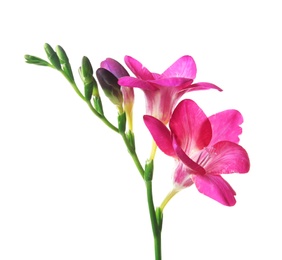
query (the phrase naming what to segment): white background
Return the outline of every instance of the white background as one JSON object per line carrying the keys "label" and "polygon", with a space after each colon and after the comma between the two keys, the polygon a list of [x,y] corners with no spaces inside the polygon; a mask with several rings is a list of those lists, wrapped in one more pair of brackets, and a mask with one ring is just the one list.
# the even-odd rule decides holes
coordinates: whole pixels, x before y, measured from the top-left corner
{"label": "white background", "polygon": [[[0,260],[33,260],[154,259],[152,235],[146,201],[144,185],[119,136],[108,129],[96,118],[59,73],[48,68],[29,65],[24,62],[24,54],[31,54],[45,58],[43,46],[46,41],[53,46],[61,45],[68,53],[79,87],[81,83],[77,71],[83,55],[90,59],[95,69],[104,58],[111,57],[123,63],[123,55],[130,55],[141,61],[148,69],[160,73],[181,56],[187,54],[193,56],[198,68],[197,81],[213,82],[225,90],[221,93],[211,90],[185,95],[185,98],[194,98],[208,115],[231,107],[240,110],[244,117],[241,145],[248,151],[251,161],[251,171],[245,175],[232,174],[226,177],[237,193],[237,203],[233,208],[225,207],[198,193],[195,187],[187,189],[174,197],[164,210],[163,243],[163,260],[170,260],[216,260],[239,260],[260,259],[281,260],[281,217],[281,83],[282,56],[281,49],[281,8],[278,0],[259,1],[165,1],[114,1],[28,1],[2,1],[0,5],[1,38],[0,129]],[[160,204],[162,199],[171,187],[172,160],[158,152],[156,160],[154,188],[156,205]],[[143,163],[149,157],[151,140],[141,120],[144,110],[143,92],[136,91],[135,126],[138,152]],[[108,107],[109,116],[114,119],[115,109]]]}

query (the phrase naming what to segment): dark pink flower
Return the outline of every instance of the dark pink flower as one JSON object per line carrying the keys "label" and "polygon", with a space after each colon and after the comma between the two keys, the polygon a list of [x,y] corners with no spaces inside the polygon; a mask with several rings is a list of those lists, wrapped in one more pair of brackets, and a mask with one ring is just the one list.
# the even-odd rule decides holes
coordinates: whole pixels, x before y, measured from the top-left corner
{"label": "dark pink flower", "polygon": [[166,154],[175,158],[178,162],[174,175],[174,184],[176,189],[181,189],[195,184],[199,192],[227,206],[233,206],[236,202],[235,197],[236,193],[228,183],[222,178],[221,174],[240,173],[247,173],[250,167],[250,163],[248,155],[244,148],[239,145],[239,136],[242,131],[240,125],[243,121],[242,115],[236,110],[227,110],[208,117],[204,113],[198,105],[194,101],[186,99],[179,103],[173,113],[169,122],[169,130],[160,120],[148,115],[144,116],[144,121],[158,147]]}
{"label": "dark pink flower", "polygon": [[122,77],[118,81],[120,85],[130,87],[136,87],[141,89],[144,91],[146,99],[146,113],[159,119],[165,124],[167,124],[171,115],[173,109],[177,102],[184,93],[190,91],[209,89],[213,88],[221,91],[221,89],[213,84],[204,82],[192,84],[196,76],[196,64],[191,56],[186,55],[180,58],[161,74],[151,72],[138,61],[129,56],[125,56],[125,63],[137,78],[128,76]]}

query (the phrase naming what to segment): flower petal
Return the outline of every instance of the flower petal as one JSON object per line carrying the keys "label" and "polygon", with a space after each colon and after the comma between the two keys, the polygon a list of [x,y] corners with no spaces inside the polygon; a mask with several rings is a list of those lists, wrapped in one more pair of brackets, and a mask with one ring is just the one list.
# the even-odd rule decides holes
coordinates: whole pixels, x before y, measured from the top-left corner
{"label": "flower petal", "polygon": [[145,90],[155,90],[159,89],[148,82],[140,79],[135,78],[128,76],[126,76],[124,77],[119,78],[118,83],[119,85],[127,87],[136,87]]}
{"label": "flower petal", "polygon": [[163,72],[161,76],[162,78],[177,77],[188,78],[193,80],[194,78],[195,80],[197,70],[196,65],[194,59],[190,56],[187,55],[183,56],[173,63],[168,69]]}
{"label": "flower petal", "polygon": [[215,200],[224,205],[229,206],[233,206],[237,203],[235,197],[236,193],[230,185],[221,176],[201,175],[196,175],[198,176],[194,176],[194,181],[197,188],[199,192]]}
{"label": "flower petal", "polygon": [[198,105],[194,101],[187,99],[185,99],[178,104],[173,113],[169,125],[171,130],[175,136],[178,143],[187,155],[193,157],[189,155],[202,149],[208,145],[212,137],[212,131],[210,123],[207,117]]}
{"label": "flower petal", "polygon": [[145,80],[153,80],[154,78],[151,72],[138,61],[135,59],[129,56],[125,56],[125,58],[124,59],[126,64],[129,68],[135,75],[137,78]]}
{"label": "flower petal", "polygon": [[243,118],[240,112],[236,110],[226,110],[209,117],[209,119],[211,123],[213,131],[212,141],[211,141],[210,145],[212,145],[217,142],[222,141],[228,141],[232,142],[239,143],[239,138],[238,136],[242,133],[242,129],[239,125],[243,123]]}
{"label": "flower petal", "polygon": [[174,186],[178,189],[180,189],[188,187],[194,184],[191,173],[190,174],[189,170],[186,165],[181,162],[179,162],[176,169],[175,170],[173,178],[174,182]]}
{"label": "flower petal", "polygon": [[167,127],[159,120],[151,116],[146,115],[142,117],[153,138],[159,148],[166,154],[170,156],[175,156],[176,154],[175,153],[172,145],[171,134]]}
{"label": "flower petal", "polygon": [[129,74],[123,66],[117,61],[111,58],[107,58],[106,60],[102,61],[100,65],[101,67],[106,69],[113,73],[117,78],[119,78],[125,76],[129,76]]}
{"label": "flower petal", "polygon": [[185,154],[185,153],[177,143],[174,137],[173,140],[173,147],[179,159],[190,169],[192,174],[198,175],[203,175],[206,173],[205,169],[195,162]]}
{"label": "flower petal", "polygon": [[204,90],[211,89],[215,89],[219,91],[221,91],[223,90],[214,84],[206,82],[197,82],[199,83],[192,84],[191,87],[190,91]]}
{"label": "flower petal", "polygon": [[[184,87],[182,88],[186,88],[192,85],[193,80],[188,78],[180,78],[172,77],[170,78],[162,78],[154,80],[150,80],[149,82],[156,86],[176,88],[180,86]],[[178,90],[177,88],[176,91]]]}
{"label": "flower petal", "polygon": [[247,173],[250,168],[250,163],[248,155],[245,149],[239,145],[235,143],[227,141],[222,141],[217,143],[212,147],[212,151],[209,154],[210,158],[205,166],[207,174],[216,175],[222,174],[237,173]]}

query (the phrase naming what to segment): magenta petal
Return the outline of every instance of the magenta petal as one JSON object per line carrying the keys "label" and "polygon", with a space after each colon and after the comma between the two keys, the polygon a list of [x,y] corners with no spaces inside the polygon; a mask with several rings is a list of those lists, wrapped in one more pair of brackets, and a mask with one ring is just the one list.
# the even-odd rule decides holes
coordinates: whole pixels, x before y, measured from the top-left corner
{"label": "magenta petal", "polygon": [[199,176],[194,176],[194,181],[197,188],[199,192],[215,200],[224,205],[229,206],[234,206],[236,203],[235,195],[236,195],[235,191],[233,189],[221,176],[217,176],[205,175],[204,176],[198,175]]}
{"label": "magenta petal", "polygon": [[240,112],[236,110],[226,110],[209,117],[209,119],[211,123],[213,131],[212,141],[211,141],[210,145],[212,145],[217,142],[222,141],[228,141],[232,142],[239,143],[239,138],[238,136],[242,133],[242,129],[239,125],[243,123],[243,118]]}
{"label": "magenta petal", "polygon": [[129,76],[128,72],[126,70],[119,62],[111,58],[107,58],[107,59],[101,62],[101,68],[102,68],[106,69],[112,73],[118,78],[125,76]]}
{"label": "magenta petal", "polygon": [[209,154],[210,158],[208,162],[205,167],[207,174],[217,175],[221,174],[238,173],[247,173],[250,168],[250,163],[248,155],[245,149],[239,145],[235,143],[227,141],[223,141],[215,144],[211,149]]}
{"label": "magenta petal", "polygon": [[123,77],[119,78],[118,83],[120,86],[131,87],[136,87],[145,90],[157,90],[157,87],[154,86],[146,81],[128,76]]}
{"label": "magenta petal", "polygon": [[162,73],[161,77],[163,78],[176,77],[180,77],[192,79],[195,79],[197,70],[196,65],[194,60],[191,56],[185,55],[187,56],[183,56],[180,58],[175,62],[166,70]]}
{"label": "magenta petal", "polygon": [[205,82],[197,82],[199,83],[192,84],[191,87],[190,91],[204,90],[211,89],[215,89],[219,91],[221,91],[223,90],[214,84]]}
{"label": "magenta petal", "polygon": [[156,80],[148,81],[155,85],[164,87],[168,87],[175,88],[177,92],[177,87],[182,86],[184,88],[190,87],[193,81],[194,80],[187,78],[161,78]]}
{"label": "magenta petal", "polygon": [[145,80],[153,80],[154,78],[151,72],[138,61],[135,59],[129,56],[125,56],[125,58],[124,59],[126,64],[129,68],[135,75],[137,78]]}
{"label": "magenta petal", "polygon": [[205,169],[195,162],[185,154],[185,153],[178,144],[177,144],[175,139],[173,137],[173,147],[178,157],[188,168],[192,170],[191,173],[195,174],[196,175],[201,174],[199,175],[203,175],[206,173]]}
{"label": "magenta petal", "polygon": [[191,100],[185,99],[178,104],[173,113],[169,125],[171,130],[175,136],[179,145],[180,145],[187,155],[191,151],[201,150],[208,145],[212,137],[212,131],[210,123],[207,117],[199,106],[195,102]]}
{"label": "magenta petal", "polygon": [[145,115],[143,118],[145,123],[158,147],[166,154],[170,156],[175,156],[175,153],[172,144],[171,136],[170,132],[167,128],[162,122],[155,118],[151,116]]}

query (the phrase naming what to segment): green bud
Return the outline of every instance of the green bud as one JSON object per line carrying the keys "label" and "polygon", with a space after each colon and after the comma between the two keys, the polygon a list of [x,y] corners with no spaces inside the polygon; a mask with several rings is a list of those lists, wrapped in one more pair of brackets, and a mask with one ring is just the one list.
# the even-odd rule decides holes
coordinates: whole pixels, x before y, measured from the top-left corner
{"label": "green bud", "polygon": [[38,65],[45,66],[50,66],[52,65],[48,62],[38,57],[30,55],[25,55],[24,57],[26,61],[26,63]]}
{"label": "green bud", "polygon": [[97,68],[96,75],[98,80],[105,94],[110,100],[112,103],[119,107],[121,107],[123,102],[123,97],[122,93],[120,89],[120,85],[118,85],[118,79],[109,71],[103,68],[99,68],[98,70]]}
{"label": "green bud", "polygon": [[69,80],[74,81],[73,73],[72,72],[71,65],[70,65],[68,57],[66,53],[62,47],[58,45],[56,48],[56,51],[58,56],[63,70],[66,74],[67,75]]}
{"label": "green bud", "polygon": [[44,46],[44,48],[48,58],[53,66],[58,70],[61,70],[61,66],[60,61],[58,56],[51,46],[47,43],[45,43]]}
{"label": "green bud", "polygon": [[146,162],[144,176],[145,181],[152,181],[153,175],[154,166],[154,162],[153,160],[149,160]]}
{"label": "green bud", "polygon": [[95,83],[96,82],[92,81],[86,84],[84,84],[84,93],[86,100],[90,101],[92,96],[93,90]]}
{"label": "green bud", "polygon": [[93,69],[89,59],[85,56],[82,59],[82,64],[81,68],[82,76],[85,78],[89,78],[87,77],[93,76]]}
{"label": "green bud", "polygon": [[[99,97],[99,95],[97,83],[93,76],[93,71],[92,66],[89,60],[85,55],[82,59],[82,64],[80,68],[79,69],[79,73],[82,80],[84,84],[85,99],[90,100],[93,94],[94,97]],[[100,112],[99,113],[103,111],[101,105],[101,100],[100,102],[99,107]]]}

